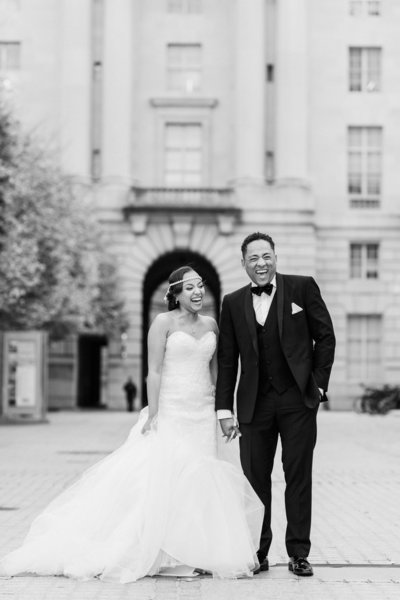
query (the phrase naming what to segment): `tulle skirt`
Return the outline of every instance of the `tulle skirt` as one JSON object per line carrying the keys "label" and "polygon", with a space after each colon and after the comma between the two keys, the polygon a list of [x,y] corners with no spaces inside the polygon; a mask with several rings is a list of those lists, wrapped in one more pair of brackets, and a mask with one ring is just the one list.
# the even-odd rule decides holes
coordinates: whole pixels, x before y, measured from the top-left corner
{"label": "tulle skirt", "polygon": [[63,575],[81,579],[98,578],[126,583],[148,575],[171,572],[184,566],[211,572],[215,577],[230,578],[250,576],[257,565],[257,552],[264,509],[242,472],[235,464],[197,451],[189,442],[175,439],[168,430],[151,431],[147,436],[140,433],[147,416],[145,408],[126,441],[121,447],[86,471],[77,482],[60,495],[34,520],[23,545],[0,560],[0,575],[31,573],[42,575]]}

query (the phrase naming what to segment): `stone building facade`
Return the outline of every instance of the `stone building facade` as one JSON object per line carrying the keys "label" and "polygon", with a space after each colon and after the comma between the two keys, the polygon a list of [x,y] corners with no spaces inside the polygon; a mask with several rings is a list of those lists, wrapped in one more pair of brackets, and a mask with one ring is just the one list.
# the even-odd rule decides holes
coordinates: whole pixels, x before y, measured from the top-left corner
{"label": "stone building facade", "polygon": [[276,243],[280,272],[315,275],[331,313],[337,335],[337,353],[330,390],[331,408],[350,408],[362,384],[400,384],[400,168],[400,36],[400,2],[389,0],[0,0],[0,74],[2,87],[25,126],[38,130],[60,154],[63,168],[92,199],[109,248],[114,254],[132,327],[118,340],[82,339],[53,344],[51,362],[51,402],[55,406],[85,405],[85,393],[112,407],[123,407],[122,383],[131,373],[143,398],[147,328],[154,313],[164,308],[161,302],[168,273],[181,264],[192,261],[208,282],[209,312],[216,314],[223,295],[248,281],[240,265],[240,244],[245,235],[257,229],[269,233]]}

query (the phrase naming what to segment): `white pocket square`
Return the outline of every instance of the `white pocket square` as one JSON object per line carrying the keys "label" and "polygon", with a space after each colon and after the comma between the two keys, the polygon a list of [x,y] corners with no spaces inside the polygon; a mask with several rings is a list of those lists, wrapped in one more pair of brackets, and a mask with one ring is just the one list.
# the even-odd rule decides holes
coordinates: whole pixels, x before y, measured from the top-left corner
{"label": "white pocket square", "polygon": [[303,311],[303,309],[295,303],[293,301],[291,304],[292,311],[292,315],[299,313],[299,312]]}

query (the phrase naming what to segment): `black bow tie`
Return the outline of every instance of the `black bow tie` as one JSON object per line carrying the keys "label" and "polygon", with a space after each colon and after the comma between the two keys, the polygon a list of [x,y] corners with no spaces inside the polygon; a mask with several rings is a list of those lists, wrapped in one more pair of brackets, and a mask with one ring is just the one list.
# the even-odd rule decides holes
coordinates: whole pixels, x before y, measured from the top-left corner
{"label": "black bow tie", "polygon": [[252,293],[261,296],[262,293],[267,293],[265,294],[271,295],[273,288],[274,287],[272,283],[269,283],[263,286],[252,287],[251,289]]}

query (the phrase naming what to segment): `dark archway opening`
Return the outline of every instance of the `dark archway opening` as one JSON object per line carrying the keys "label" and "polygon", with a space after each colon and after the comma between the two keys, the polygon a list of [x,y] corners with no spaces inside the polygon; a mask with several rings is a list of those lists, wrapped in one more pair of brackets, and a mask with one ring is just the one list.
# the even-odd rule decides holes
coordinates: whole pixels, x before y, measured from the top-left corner
{"label": "dark archway opening", "polygon": [[[211,296],[212,300],[208,313],[218,320],[219,316],[221,290],[219,276],[213,265],[205,258],[199,254],[191,251],[181,250],[177,250],[164,255],[155,261],[150,267],[146,275],[143,286],[142,351],[142,406],[147,405],[147,395],[146,380],[148,367],[147,358],[147,333],[153,317],[154,308],[152,300],[156,291],[162,286],[164,294],[167,287],[167,281],[169,276],[172,271],[182,266],[187,265],[192,267],[202,276],[206,283],[207,291],[207,296]],[[159,312],[166,310],[165,304],[162,308],[158,303]]]}
{"label": "dark archway opening", "polygon": [[106,336],[95,334],[81,334],[78,340],[78,370],[77,393],[77,405],[81,408],[105,408],[101,403],[101,369],[102,347],[108,344]]}

